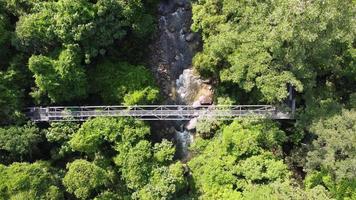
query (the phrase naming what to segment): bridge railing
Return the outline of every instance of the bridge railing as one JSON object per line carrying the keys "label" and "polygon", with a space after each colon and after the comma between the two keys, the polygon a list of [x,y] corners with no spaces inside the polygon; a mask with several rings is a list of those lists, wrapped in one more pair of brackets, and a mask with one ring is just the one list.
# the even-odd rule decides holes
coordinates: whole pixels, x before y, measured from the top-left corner
{"label": "bridge railing", "polygon": [[256,116],[275,118],[289,118],[285,113],[279,113],[275,106],[267,105],[205,105],[201,106],[181,105],[136,105],[134,106],[75,106],[33,107],[29,108],[29,117],[34,121],[83,121],[89,118],[94,117],[106,116],[107,117],[136,117],[145,120],[188,120],[197,117],[204,118],[213,117],[222,120],[229,120],[237,117]]}

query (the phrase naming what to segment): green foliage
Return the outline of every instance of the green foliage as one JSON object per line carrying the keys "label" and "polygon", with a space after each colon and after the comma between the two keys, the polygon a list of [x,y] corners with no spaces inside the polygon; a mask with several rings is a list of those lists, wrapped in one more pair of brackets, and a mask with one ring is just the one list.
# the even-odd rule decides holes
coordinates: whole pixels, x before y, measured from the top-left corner
{"label": "green foliage", "polygon": [[260,184],[268,182],[273,182],[279,180],[284,180],[289,177],[289,173],[287,167],[282,160],[278,160],[270,153],[265,153],[260,155],[252,156],[242,161],[236,168],[237,176],[241,176],[245,178],[248,182]]}
{"label": "green foliage", "polygon": [[174,154],[175,152],[175,148],[172,143],[167,140],[164,139],[162,142],[158,143],[155,144],[153,148],[155,161],[156,160],[159,163],[165,164],[169,164],[173,159]]}
{"label": "green foliage", "polygon": [[92,21],[95,15],[95,12],[92,4],[85,0],[79,0],[74,2],[67,0],[59,0],[55,5],[55,12],[53,17],[55,26],[56,27],[54,31],[60,40],[65,44],[73,44],[73,42],[79,42],[90,37],[91,33],[93,30],[93,25]]}
{"label": "green foliage", "polygon": [[153,103],[158,99],[159,91],[157,88],[147,87],[145,89],[141,90],[136,90],[125,95],[123,100],[125,105],[129,106],[130,105],[142,105],[149,104]]}
{"label": "green foliage", "polygon": [[80,65],[80,57],[78,57],[78,46],[67,46],[67,48],[61,51],[57,60],[52,59],[52,58],[40,55],[41,56],[32,56],[29,61],[29,68],[34,74],[36,84],[38,88],[34,91],[33,91],[32,95],[38,102],[40,99],[43,95],[48,95],[48,96],[52,102],[63,102],[71,100],[85,97],[87,92],[87,85],[86,76],[84,70]]}
{"label": "green foliage", "polygon": [[[0,161],[8,166],[0,165],[0,200],[31,199],[138,199],[148,200],[165,199],[254,199],[356,199],[356,167],[355,109],[356,59],[354,18],[355,14],[355,0],[306,1],[302,0],[193,0],[193,30],[201,33],[204,42],[202,51],[196,54],[192,64],[200,74],[213,80],[217,103],[226,105],[282,102],[289,95],[285,87],[290,84],[303,95],[297,95],[297,102],[301,107],[294,127],[290,127],[287,121],[280,122],[284,131],[271,121],[247,119],[229,124],[211,120],[200,121],[197,125],[197,137],[191,148],[191,157],[186,165],[174,160],[175,146],[166,139],[154,144],[148,124],[129,118],[100,118],[90,119],[81,125],[72,122],[44,124],[37,126],[31,124],[23,125],[23,107],[33,105],[32,99],[26,96],[29,92],[38,104],[77,104],[86,105],[95,103],[132,105],[156,103],[159,99],[159,90],[150,71],[143,64],[141,57],[150,41],[149,35],[154,31],[156,0],[0,0],[0,125],[8,125],[0,128]],[[300,188],[291,178],[292,174],[283,160],[284,155],[299,183],[304,182],[305,189]],[[304,181],[301,172],[302,168],[307,173]],[[38,159],[51,161],[50,163],[35,161]],[[33,163],[12,163],[25,160]],[[48,140],[43,140],[43,132]]]}
{"label": "green foliage", "polygon": [[118,194],[113,193],[115,192],[106,191],[100,194],[96,197],[95,196],[94,200],[118,200],[125,199],[123,198]]}
{"label": "green foliage", "polygon": [[142,187],[148,183],[152,166],[152,162],[151,157],[152,159],[151,145],[149,141],[142,140],[135,145],[123,144],[116,147],[118,154],[114,159],[115,164],[119,167],[122,177],[126,183],[128,188],[136,190]]}
{"label": "green foliage", "polygon": [[202,32],[204,43],[204,50],[196,55],[194,62],[195,68],[203,74],[209,76],[213,74],[219,76],[221,81],[237,85],[248,93],[253,93],[256,89],[263,94],[263,99],[258,99],[254,101],[261,101],[274,102],[283,100],[288,94],[286,90],[286,84],[292,84],[298,92],[311,90],[318,79],[328,79],[334,82],[341,81],[344,72],[352,67],[352,59],[350,59],[350,50],[354,41],[355,32],[352,25],[354,12],[352,1],[334,0],[322,3],[318,1],[306,2],[295,0],[285,1],[281,0],[260,2],[254,1],[238,1],[228,0],[224,1],[212,0],[199,0],[194,2],[193,9],[193,30]]}
{"label": "green foliage", "polygon": [[286,182],[276,182],[271,184],[265,185],[254,185],[246,189],[243,193],[243,199],[250,200],[276,200],[274,199],[283,200],[303,200],[307,199],[314,200],[324,199],[325,200],[332,199],[324,187],[320,186],[314,188],[310,190],[303,191],[303,190],[294,185],[290,185],[290,183]]}
{"label": "green foliage", "polygon": [[20,112],[22,102],[21,97],[22,99],[22,92],[14,83],[15,77],[17,76],[17,72],[13,70],[9,70],[4,72],[0,70],[0,124],[5,124],[11,122],[16,119],[21,115]]}
{"label": "green foliage", "polygon": [[14,15],[18,17],[22,15],[25,15],[31,13],[31,12],[36,5],[37,4],[41,1],[39,0],[4,0],[4,5],[6,9]]}
{"label": "green foliage", "polygon": [[356,134],[355,136],[356,128],[356,110],[343,110],[342,114],[333,116],[333,117],[321,120],[312,127],[312,131],[317,135],[317,139],[313,141],[313,149],[309,152],[307,166],[309,170],[324,168],[331,172],[338,181],[344,178],[349,179],[355,178],[356,171],[352,167],[356,160]]}
{"label": "green foliage", "polygon": [[[6,58],[6,57],[8,54],[9,53],[8,48],[10,42],[9,42],[11,34],[9,30],[9,24],[8,19],[6,15],[0,14],[0,47],[2,47],[0,50],[0,70],[1,68],[1,64],[2,66],[7,59]],[[0,10],[1,12],[1,7]]]}
{"label": "green foliage", "polygon": [[19,50],[27,52],[44,52],[48,51],[48,48],[54,47],[57,43],[56,36],[54,32],[55,29],[54,24],[54,20],[52,19],[53,15],[53,7],[47,6],[42,12],[34,13],[28,15],[24,15],[20,17],[16,25],[15,35],[15,39],[14,44]]}
{"label": "green foliage", "polygon": [[333,195],[339,199],[348,198],[353,198],[355,194],[356,172],[354,168],[356,161],[356,138],[355,134],[356,130],[356,114],[355,110],[343,110],[341,114],[328,118],[323,119],[313,125],[311,130],[316,134],[317,139],[313,141],[313,145],[311,150],[308,154],[306,166],[306,170],[310,173],[306,179],[306,186],[312,188],[317,185],[323,185],[330,190]]}
{"label": "green foliage", "polygon": [[76,133],[79,128],[79,124],[72,122],[53,122],[47,130],[45,130],[45,135],[48,142],[50,142],[52,147],[51,152],[52,159],[55,160],[62,158],[63,158],[72,151],[72,150],[69,144],[69,140],[71,139],[73,134]]}
{"label": "green foliage", "polygon": [[201,137],[205,139],[211,138],[218,129],[222,124],[222,122],[217,120],[218,119],[199,119],[197,124],[196,127],[196,131],[199,135]]}
{"label": "green foliage", "polygon": [[95,92],[100,94],[105,103],[113,104],[117,104],[122,102],[127,105],[144,104],[149,104],[154,102],[157,100],[159,91],[154,85],[153,77],[149,70],[142,66],[135,66],[124,62],[120,62],[116,63],[112,61],[104,61],[97,66],[91,73],[91,77],[93,77],[92,86],[91,90]]}
{"label": "green foliage", "polygon": [[175,193],[184,187],[185,183],[185,180],[183,176],[184,171],[182,163],[176,162],[178,163],[173,164],[168,167],[164,166],[153,170],[152,174],[147,185],[145,185],[142,189],[137,192],[133,194],[133,197],[137,199],[144,200],[168,199],[173,199]]}
{"label": "green foliage", "polygon": [[83,52],[82,56],[87,64],[91,62],[91,59],[99,55],[104,55],[109,47],[113,45],[115,40],[121,40],[125,36],[127,32],[132,31],[137,38],[142,38],[150,34],[153,30],[153,18],[144,7],[144,1],[128,1],[99,0],[95,3],[89,2],[85,0],[81,0],[73,2],[69,0],[65,0],[42,2],[33,1],[27,2],[19,0],[8,0],[7,7],[20,17],[16,27],[16,33],[15,44],[20,51],[35,52],[47,52],[51,50],[50,47],[64,46],[70,44],[80,46]]}
{"label": "green foliage", "polygon": [[3,162],[8,161],[21,161],[25,159],[32,159],[32,155],[33,151],[37,149],[37,145],[42,141],[42,137],[40,133],[38,128],[34,125],[29,123],[29,124],[22,126],[12,126],[4,128],[0,128],[0,150],[5,153],[2,155],[0,154]]}
{"label": "green foliage", "polygon": [[245,120],[246,121],[239,122],[235,121],[223,130],[222,141],[222,145],[229,149],[227,150],[238,157],[247,157],[253,155],[257,155],[265,150],[269,150],[274,152],[277,154],[281,153],[281,144],[286,141],[286,137],[284,132],[279,129],[276,124],[270,121],[265,121],[261,122],[252,120],[253,121]]}
{"label": "green foliage", "polygon": [[123,144],[119,144],[116,149],[118,151],[118,155],[114,159],[115,164],[118,166],[123,178],[126,183],[128,188],[137,191],[133,194],[133,198],[138,199],[169,199],[176,195],[184,186],[185,180],[183,174],[184,170],[182,164],[178,163],[172,164],[168,167],[167,164],[172,162],[172,160],[174,153],[171,143],[164,141],[160,144],[155,145],[153,149],[151,144],[148,141],[142,140],[135,145]]}
{"label": "green foliage", "polygon": [[349,107],[354,108],[356,108],[356,93],[354,93],[350,94],[350,98],[349,96],[350,100],[349,103]]}
{"label": "green foliage", "polygon": [[124,142],[129,143],[135,143],[139,141],[143,138],[150,133],[149,127],[146,126],[142,121],[138,121],[131,118],[95,118],[85,122],[77,132],[73,136],[69,142],[70,146],[75,150],[88,153],[94,153],[99,151],[100,147],[106,142],[113,144]]}
{"label": "green foliage", "polygon": [[78,159],[67,165],[68,171],[63,179],[63,183],[67,191],[73,194],[80,199],[87,199],[91,197],[93,193],[98,193],[99,189],[107,184],[108,184],[109,180],[108,176],[105,170],[99,167],[94,164],[82,159]]}
{"label": "green foliage", "polygon": [[245,189],[252,184],[266,184],[288,179],[290,175],[285,164],[269,151],[275,152],[277,155],[282,143],[285,141],[285,134],[273,123],[249,120],[240,122],[236,121],[223,129],[222,135],[216,135],[211,141],[197,140],[191,149],[195,155],[189,162],[188,165],[191,170],[194,182],[201,199],[239,199],[241,195],[240,191]]}
{"label": "green foliage", "polygon": [[[142,195],[149,199],[147,192],[157,190],[157,195],[164,197],[170,197],[180,190],[183,183],[183,170],[182,166],[171,165],[175,151],[172,143],[165,140],[153,146],[149,141],[145,140],[145,137],[150,134],[150,130],[148,126],[141,121],[138,121],[131,118],[95,118],[85,122],[77,132],[73,136],[69,142],[70,146],[75,150],[87,153],[91,155],[95,154],[95,163],[99,166],[110,168],[111,163],[104,157],[109,155],[108,152],[116,151],[116,155],[113,159],[117,167],[117,171],[121,173],[121,178],[125,183],[127,188],[133,191],[138,191],[132,196],[138,196]],[[112,195],[103,193],[96,199],[107,198]],[[157,184],[161,175],[165,178]],[[125,196],[120,194],[120,196],[111,198],[120,198]],[[106,150],[103,155],[100,153]],[[101,154],[104,158],[99,158]]]}
{"label": "green foliage", "polygon": [[32,200],[39,199],[58,200],[63,199],[63,193],[59,185],[59,181],[57,176],[53,172],[55,171],[47,163],[43,162],[36,162],[31,164],[27,163],[14,163],[7,167],[0,165],[0,200],[15,199],[28,199]]}
{"label": "green foliage", "polygon": [[351,179],[344,179],[336,181],[332,178],[330,172],[326,171],[327,170],[324,170],[320,171],[311,171],[305,179],[305,184],[308,189],[313,189],[321,186],[326,188],[330,191],[331,195],[337,199],[354,199],[356,194],[356,180],[355,178]]}

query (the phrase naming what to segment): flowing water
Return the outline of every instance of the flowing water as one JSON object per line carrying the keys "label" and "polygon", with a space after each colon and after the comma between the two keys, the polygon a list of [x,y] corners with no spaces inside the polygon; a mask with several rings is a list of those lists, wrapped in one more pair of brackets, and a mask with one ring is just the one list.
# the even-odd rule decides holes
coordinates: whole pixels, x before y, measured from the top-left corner
{"label": "flowing water", "polygon": [[[199,34],[191,32],[190,27],[192,23],[192,17],[191,4],[190,0],[162,0],[158,6],[158,30],[151,48],[152,55],[150,61],[151,66],[158,84],[161,88],[162,95],[165,99],[163,103],[168,104],[192,104],[197,100],[197,96],[200,92],[201,88],[206,88],[201,80],[195,75],[191,69],[192,59],[195,53],[199,50],[201,42]],[[193,140],[193,132],[186,129],[186,122],[178,121],[167,125],[174,126],[175,139],[177,146],[177,150],[180,158],[185,159],[188,155],[188,146]]]}

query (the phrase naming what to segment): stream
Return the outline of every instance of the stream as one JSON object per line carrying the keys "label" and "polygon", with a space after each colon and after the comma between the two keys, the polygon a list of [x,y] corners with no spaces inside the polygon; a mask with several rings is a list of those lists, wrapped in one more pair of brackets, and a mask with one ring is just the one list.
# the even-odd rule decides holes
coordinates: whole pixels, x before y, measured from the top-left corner
{"label": "stream", "polygon": [[[195,54],[201,47],[201,39],[199,34],[193,33],[190,29],[192,22],[192,13],[190,0],[162,0],[158,6],[158,30],[154,37],[154,41],[150,48],[150,65],[155,77],[157,83],[161,88],[161,92],[164,99],[163,104],[188,105],[199,105],[203,102],[212,104],[212,88],[206,80],[201,80],[199,76],[195,74],[192,69],[192,60]],[[170,134],[174,134],[174,138],[177,148],[177,157],[183,160],[188,159],[189,155],[188,147],[193,142],[194,136],[194,131],[196,119],[186,122],[187,121],[160,122],[160,128],[167,127],[166,130],[170,130]]]}

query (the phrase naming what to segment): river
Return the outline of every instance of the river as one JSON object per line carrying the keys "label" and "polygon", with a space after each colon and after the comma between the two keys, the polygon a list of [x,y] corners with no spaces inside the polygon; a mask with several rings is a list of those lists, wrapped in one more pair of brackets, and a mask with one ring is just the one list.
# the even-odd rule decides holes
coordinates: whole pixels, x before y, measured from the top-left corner
{"label": "river", "polygon": [[[199,34],[191,31],[190,27],[192,23],[192,17],[191,2],[188,0],[162,0],[157,7],[158,15],[157,17],[158,23],[157,31],[154,37],[154,41],[150,48],[151,52],[150,59],[150,65],[155,76],[157,83],[161,88],[161,92],[164,99],[163,104],[190,104],[199,105],[201,101],[208,98],[212,99],[212,95],[211,86],[194,73],[192,69],[192,60],[195,54],[201,47],[201,39]],[[181,159],[187,159],[189,156],[188,146],[193,142],[194,136],[194,120],[189,124],[190,130],[187,129],[187,122],[181,121],[162,123],[159,125],[165,130],[170,130],[170,134],[175,134],[174,138],[177,146],[177,156]]]}

